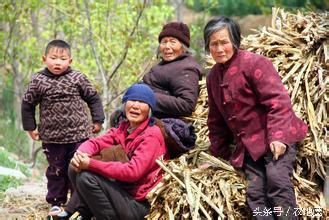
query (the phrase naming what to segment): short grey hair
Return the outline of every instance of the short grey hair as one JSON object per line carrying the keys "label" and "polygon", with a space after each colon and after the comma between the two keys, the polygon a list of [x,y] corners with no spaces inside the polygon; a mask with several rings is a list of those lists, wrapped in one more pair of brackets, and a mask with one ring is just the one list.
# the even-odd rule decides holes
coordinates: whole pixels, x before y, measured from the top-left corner
{"label": "short grey hair", "polygon": [[241,33],[239,24],[233,20],[229,18],[224,16],[220,16],[212,19],[207,23],[204,29],[205,50],[209,52],[209,48],[210,38],[212,34],[216,32],[225,28],[228,28],[228,31],[234,48],[237,50],[240,48],[241,37]]}

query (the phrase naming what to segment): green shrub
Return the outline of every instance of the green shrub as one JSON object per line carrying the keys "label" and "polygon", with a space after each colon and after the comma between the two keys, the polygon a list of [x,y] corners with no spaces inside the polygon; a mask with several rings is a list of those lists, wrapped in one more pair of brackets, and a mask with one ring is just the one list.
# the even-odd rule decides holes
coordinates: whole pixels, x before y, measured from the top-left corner
{"label": "green shrub", "polygon": [[[14,158],[9,152],[2,147],[0,149],[0,166],[13,169],[20,170],[23,174],[27,176],[31,176],[31,171],[29,167],[25,164],[15,159]],[[22,184],[23,180],[23,179],[5,175],[0,175],[0,200],[2,200],[4,191],[10,187],[15,187]]]}
{"label": "green shrub", "polygon": [[28,158],[29,151],[28,144],[28,137],[25,131],[17,129],[12,121],[7,119],[8,120],[0,119],[0,147],[4,147],[8,152],[12,152],[16,154],[20,159],[24,158]]}
{"label": "green shrub", "polygon": [[320,9],[321,10],[326,10],[329,4],[325,4],[325,0],[277,0],[273,1],[267,0],[237,0],[233,1],[229,0],[187,0],[186,5],[196,11],[204,11],[209,12],[213,15],[238,16],[244,16],[250,14],[267,14],[271,13],[271,7],[280,7],[290,9],[297,9],[310,8],[314,10]]}

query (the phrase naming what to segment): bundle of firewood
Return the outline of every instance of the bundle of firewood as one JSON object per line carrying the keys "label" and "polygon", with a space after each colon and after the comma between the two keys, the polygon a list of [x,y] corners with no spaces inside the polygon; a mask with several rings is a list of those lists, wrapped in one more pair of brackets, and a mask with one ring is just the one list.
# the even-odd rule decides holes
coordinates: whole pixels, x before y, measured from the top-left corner
{"label": "bundle of firewood", "polygon": [[[246,50],[261,54],[271,59],[278,71],[291,97],[293,108],[297,115],[309,125],[309,130],[307,136],[303,142],[299,144],[296,163],[293,178],[298,205],[301,210],[320,208],[322,212],[322,217],[326,215],[326,207],[322,190],[323,181],[326,175],[325,166],[329,159],[327,127],[328,128],[327,112],[328,108],[328,96],[326,92],[329,84],[328,67],[329,53],[328,48],[329,24],[328,13],[309,13],[305,15],[301,13],[293,14],[280,9],[273,9],[271,27],[264,27],[254,35],[250,35],[243,39],[242,46]],[[249,218],[251,213],[246,203],[245,186],[245,179],[242,173],[224,161],[213,157],[206,153],[209,146],[208,131],[206,122],[208,113],[207,98],[207,92],[205,86],[205,79],[201,83],[201,91],[197,106],[192,116],[188,119],[196,127],[198,149],[169,162],[157,161],[165,173],[164,180],[147,196],[152,205],[148,219],[214,219],[214,217],[233,219]],[[210,68],[215,64],[211,57],[206,57],[205,68]],[[306,214],[300,211],[301,215]]]}

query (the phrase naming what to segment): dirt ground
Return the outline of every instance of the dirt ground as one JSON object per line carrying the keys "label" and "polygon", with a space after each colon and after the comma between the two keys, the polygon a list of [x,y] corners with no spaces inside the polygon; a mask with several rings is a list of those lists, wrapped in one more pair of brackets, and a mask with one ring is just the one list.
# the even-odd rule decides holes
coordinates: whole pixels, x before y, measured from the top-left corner
{"label": "dirt ground", "polygon": [[23,220],[29,219],[33,220],[40,219],[46,219],[47,213],[49,206],[45,200],[46,191],[47,189],[45,180],[40,181],[32,181],[34,182],[28,181],[23,185],[16,188],[11,188],[6,191],[5,196],[4,202],[0,206],[0,220]]}

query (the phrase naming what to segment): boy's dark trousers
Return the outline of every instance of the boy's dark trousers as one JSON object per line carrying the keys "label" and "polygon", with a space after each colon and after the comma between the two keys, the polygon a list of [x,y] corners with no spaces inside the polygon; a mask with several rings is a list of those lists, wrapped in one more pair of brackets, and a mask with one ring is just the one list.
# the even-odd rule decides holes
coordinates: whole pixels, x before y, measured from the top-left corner
{"label": "boy's dark trousers", "polygon": [[[286,147],[286,151],[283,155],[282,154],[276,162],[272,160],[273,155],[270,151],[268,154],[256,161],[253,160],[250,155],[246,151],[243,168],[246,174],[247,182],[247,198],[248,204],[252,211],[256,219],[298,219],[298,216],[295,216],[295,208],[297,208],[293,185],[290,178],[291,178],[293,170],[293,165],[296,155],[296,145],[294,144]],[[275,206],[275,213],[273,212]],[[272,211],[269,213],[266,211]]]}
{"label": "boy's dark trousers", "polygon": [[48,181],[47,186],[48,191],[46,196],[46,200],[49,204],[54,205],[60,206],[66,203],[67,199],[67,195],[69,188],[72,193],[72,187],[67,174],[68,168],[70,161],[74,154],[76,150],[84,141],[81,142],[66,144],[42,143],[43,152],[46,156],[48,163],[48,167],[46,171],[46,176]]}
{"label": "boy's dark trousers", "polygon": [[77,209],[86,219],[89,219],[91,215],[103,220],[111,219],[126,220],[133,220],[144,219],[144,216],[148,214],[150,209],[150,206],[147,200],[143,201],[136,201],[127,191],[123,189],[121,184],[114,180],[109,179],[95,173],[88,171],[75,172],[73,169],[69,168],[69,176],[73,184],[76,188],[76,193],[79,197],[79,201]]}

